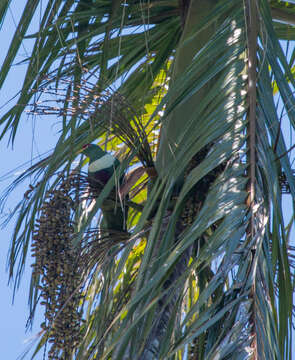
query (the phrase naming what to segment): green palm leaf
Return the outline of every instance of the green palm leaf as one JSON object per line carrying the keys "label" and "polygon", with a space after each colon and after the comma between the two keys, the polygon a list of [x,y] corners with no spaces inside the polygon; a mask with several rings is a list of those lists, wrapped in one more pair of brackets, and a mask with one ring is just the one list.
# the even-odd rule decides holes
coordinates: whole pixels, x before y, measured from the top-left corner
{"label": "green palm leaf", "polygon": [[[98,1],[49,1],[37,34],[29,35],[36,40],[18,102],[1,119],[2,137],[9,132],[14,142],[24,109],[43,115],[54,114],[62,118],[60,137],[51,154],[31,167],[14,182],[4,196],[25,179],[34,175],[35,185],[17,207],[18,214],[10,252],[10,276],[15,278],[18,286],[36,223],[48,195],[60,191],[60,174],[67,179],[77,177],[79,186],[68,189],[67,197],[84,199],[82,206],[72,207],[71,249],[79,249],[80,278],[75,290],[82,299],[76,309],[83,318],[79,327],[79,344],[69,353],[67,347],[58,346],[57,356],[81,359],[244,359],[252,358],[291,359],[294,290],[292,252],[289,242],[290,227],[286,227],[283,209],[282,177],[291,198],[295,200],[295,187],[289,143],[281,127],[274,99],[274,85],[286,111],[287,121],[293,129],[295,124],[292,64],[282,50],[280,39],[294,40],[293,25],[288,19],[295,13],[294,4],[278,1],[226,0],[160,1],[143,1],[106,2]],[[77,155],[84,143],[96,142],[109,151],[120,152],[120,176],[130,168],[144,167],[146,175],[131,185],[126,203],[129,208],[126,233],[101,232],[99,221],[101,204],[112,194],[116,180],[114,175],[96,198],[90,198],[82,171],[85,164]],[[32,18],[23,16],[1,71],[1,86],[5,79]],[[43,280],[32,276],[30,310],[35,310]],[[63,312],[62,307],[40,341],[40,347],[50,337]],[[55,94],[56,102],[50,103],[49,94]],[[3,17],[7,6],[0,10]],[[33,98],[37,93],[38,103]]]}

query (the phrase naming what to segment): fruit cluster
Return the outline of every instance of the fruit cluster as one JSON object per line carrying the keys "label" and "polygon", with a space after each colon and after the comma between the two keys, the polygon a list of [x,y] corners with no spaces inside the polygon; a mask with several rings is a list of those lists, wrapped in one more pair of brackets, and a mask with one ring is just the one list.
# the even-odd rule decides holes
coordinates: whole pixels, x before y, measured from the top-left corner
{"label": "fruit cluster", "polygon": [[77,179],[74,175],[64,179],[63,177],[55,189],[47,192],[46,199],[41,208],[41,212],[34,231],[32,246],[32,254],[35,258],[35,264],[33,264],[33,276],[39,283],[39,288],[42,299],[41,304],[45,306],[45,321],[41,326],[46,332],[48,342],[52,344],[48,354],[48,359],[70,359],[75,348],[81,340],[80,329],[82,314],[78,309],[81,299],[81,268],[82,264],[81,249],[77,246],[73,246],[74,230],[74,225],[72,220],[72,216],[76,207],[76,203],[73,199],[73,190],[77,185]]}

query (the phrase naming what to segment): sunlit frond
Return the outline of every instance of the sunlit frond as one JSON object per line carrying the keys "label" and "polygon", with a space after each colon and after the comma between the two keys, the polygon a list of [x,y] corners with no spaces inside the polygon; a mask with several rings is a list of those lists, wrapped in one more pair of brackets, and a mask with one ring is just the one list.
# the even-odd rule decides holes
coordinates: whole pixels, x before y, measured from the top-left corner
{"label": "sunlit frond", "polygon": [[[36,259],[32,279],[30,297],[31,317],[41,295],[45,309],[45,320],[38,349],[52,339],[51,354],[72,359],[290,359],[294,321],[294,247],[290,238],[292,222],[286,226],[283,196],[295,199],[295,185],[292,147],[282,123],[290,126],[292,135],[295,127],[294,66],[294,25],[291,19],[295,12],[295,5],[283,1],[251,0],[137,1],[56,1],[48,1],[38,33],[29,35],[35,42],[22,89],[16,104],[1,119],[2,137],[8,133],[15,139],[23,111],[42,117],[53,115],[59,119],[60,136],[50,155],[34,164],[16,179],[2,196],[3,202],[13,189],[25,179],[34,179],[16,209],[17,217],[10,252],[10,276],[18,287],[31,243]],[[79,154],[84,144],[97,143],[120,160],[119,169],[98,192],[94,192],[85,173],[87,162]],[[126,228],[122,232],[102,228],[103,205],[106,200],[115,208],[120,206],[126,217]],[[1,70],[0,85],[5,80],[31,19],[23,17]],[[72,314],[73,329],[61,332]],[[71,349],[65,340],[72,330],[74,344]],[[39,1],[27,1],[33,14]],[[281,39],[288,40],[291,51],[287,51],[282,44]],[[0,7],[0,23],[7,6]],[[279,115],[278,106],[283,108],[284,116]]]}

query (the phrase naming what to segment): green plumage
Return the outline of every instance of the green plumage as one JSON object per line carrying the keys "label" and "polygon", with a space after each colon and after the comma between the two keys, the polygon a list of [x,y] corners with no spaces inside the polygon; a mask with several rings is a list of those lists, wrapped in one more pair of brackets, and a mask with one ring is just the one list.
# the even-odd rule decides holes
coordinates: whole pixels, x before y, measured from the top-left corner
{"label": "green plumage", "polygon": [[[82,152],[84,154],[89,158],[88,175],[88,179],[91,191],[97,195],[108,182],[120,164],[119,160],[109,153],[102,150],[98,145],[88,144],[83,147]],[[103,215],[102,228],[110,230],[121,231],[125,231],[125,219],[127,216],[127,207],[123,207],[123,205],[119,198],[117,190],[114,183],[114,187],[109,195],[103,202],[101,208]],[[121,177],[119,183],[121,184],[123,176]]]}

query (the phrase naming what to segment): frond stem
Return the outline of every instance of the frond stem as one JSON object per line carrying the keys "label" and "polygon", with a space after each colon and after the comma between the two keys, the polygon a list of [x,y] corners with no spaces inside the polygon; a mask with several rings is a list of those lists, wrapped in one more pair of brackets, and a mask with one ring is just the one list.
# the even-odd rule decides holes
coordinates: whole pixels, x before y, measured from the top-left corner
{"label": "frond stem", "polygon": [[[247,33],[248,63],[248,115],[248,139],[247,143],[248,153],[248,162],[249,166],[248,170],[249,182],[248,188],[249,194],[247,200],[247,204],[251,214],[250,222],[247,231],[247,235],[251,240],[255,235],[255,181],[256,173],[255,175],[256,159],[256,108],[257,94],[256,90],[257,76],[257,48],[258,26],[257,7],[256,0],[245,0],[245,13]],[[253,302],[251,320],[253,326],[252,331],[253,338],[251,346],[253,350],[253,354],[252,359],[255,360],[258,358],[257,349],[257,342],[255,325],[256,321],[255,300],[256,289],[254,280],[250,291]],[[252,250],[252,256],[255,256],[255,246]]]}
{"label": "frond stem", "polygon": [[245,7],[247,26],[248,57],[248,107],[249,105],[248,114],[248,152],[249,174],[249,194],[247,202],[252,214],[251,219],[250,229],[249,231],[252,237],[254,236],[254,211],[255,189],[255,177],[256,155],[256,107],[257,95],[256,91],[257,75],[256,71],[257,65],[257,60],[256,56],[257,50],[258,21],[257,14],[256,0],[246,0]]}

